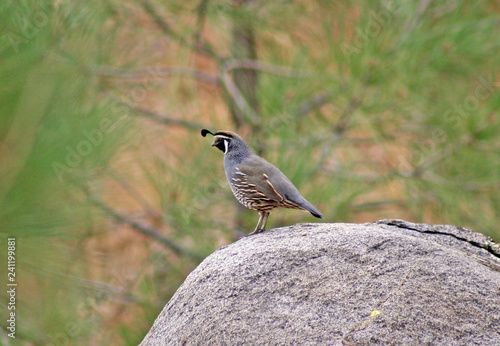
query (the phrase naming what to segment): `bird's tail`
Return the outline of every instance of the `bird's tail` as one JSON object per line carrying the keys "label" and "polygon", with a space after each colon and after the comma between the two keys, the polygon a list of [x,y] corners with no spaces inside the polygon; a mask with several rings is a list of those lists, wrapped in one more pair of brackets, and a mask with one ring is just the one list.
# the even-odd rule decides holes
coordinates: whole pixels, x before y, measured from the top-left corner
{"label": "bird's tail", "polygon": [[302,206],[314,216],[318,218],[323,218],[323,217],[322,213],[317,210],[314,206],[307,201],[305,201],[306,203],[307,204]]}
{"label": "bird's tail", "polygon": [[312,204],[302,197],[299,201],[297,201],[289,200],[296,206],[288,206],[292,208],[297,208],[297,206],[301,209],[305,210],[309,212],[314,216],[318,218],[323,218],[323,217],[322,213],[317,210]]}

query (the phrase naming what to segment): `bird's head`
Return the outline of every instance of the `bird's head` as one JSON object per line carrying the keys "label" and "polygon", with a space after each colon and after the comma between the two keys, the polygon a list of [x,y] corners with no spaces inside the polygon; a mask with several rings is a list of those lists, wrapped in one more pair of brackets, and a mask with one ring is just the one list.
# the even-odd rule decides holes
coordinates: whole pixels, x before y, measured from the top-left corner
{"label": "bird's head", "polygon": [[220,150],[225,154],[234,150],[238,150],[243,148],[247,148],[247,146],[243,140],[240,136],[233,132],[227,131],[220,131],[213,133],[206,129],[202,129],[201,133],[204,138],[208,134],[214,135],[214,141],[211,145],[216,147]]}

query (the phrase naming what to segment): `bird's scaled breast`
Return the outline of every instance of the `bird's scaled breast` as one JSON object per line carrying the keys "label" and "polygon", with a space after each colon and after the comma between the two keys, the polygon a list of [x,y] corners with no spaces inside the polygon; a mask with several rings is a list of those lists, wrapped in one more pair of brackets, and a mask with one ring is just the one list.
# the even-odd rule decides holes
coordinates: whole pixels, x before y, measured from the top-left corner
{"label": "bird's scaled breast", "polygon": [[278,202],[267,197],[263,192],[259,191],[258,187],[254,184],[252,184],[247,181],[242,173],[238,172],[240,174],[234,174],[229,180],[230,187],[234,195],[238,201],[246,207],[253,210],[260,211],[270,211],[280,207]]}

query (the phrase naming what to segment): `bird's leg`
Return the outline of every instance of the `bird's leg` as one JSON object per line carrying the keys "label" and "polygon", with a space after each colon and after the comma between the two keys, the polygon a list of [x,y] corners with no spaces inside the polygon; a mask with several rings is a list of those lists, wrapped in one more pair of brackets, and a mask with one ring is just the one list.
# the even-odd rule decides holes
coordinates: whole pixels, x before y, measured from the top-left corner
{"label": "bird's leg", "polygon": [[270,213],[268,212],[264,212],[263,219],[261,226],[261,232],[265,231],[265,229],[268,217]]}
{"label": "bird's leg", "polygon": [[264,230],[265,232],[265,226],[267,222],[267,219],[269,215],[269,212],[267,212],[261,211],[263,212],[259,212],[260,216],[256,227],[254,231],[247,235],[251,235],[263,232]]}
{"label": "bird's leg", "polygon": [[258,222],[254,231],[247,235],[251,235],[256,234],[262,232],[261,227],[262,222],[265,212],[259,212],[260,217],[259,218]]}

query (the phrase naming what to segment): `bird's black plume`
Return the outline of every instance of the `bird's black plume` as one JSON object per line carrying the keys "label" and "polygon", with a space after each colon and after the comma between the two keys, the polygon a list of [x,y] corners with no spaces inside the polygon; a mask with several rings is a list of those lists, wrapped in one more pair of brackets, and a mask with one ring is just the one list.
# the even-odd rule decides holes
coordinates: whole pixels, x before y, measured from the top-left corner
{"label": "bird's black plume", "polygon": [[206,137],[207,134],[211,134],[211,135],[215,136],[212,132],[206,129],[202,129],[201,131],[201,135],[204,137]]}

